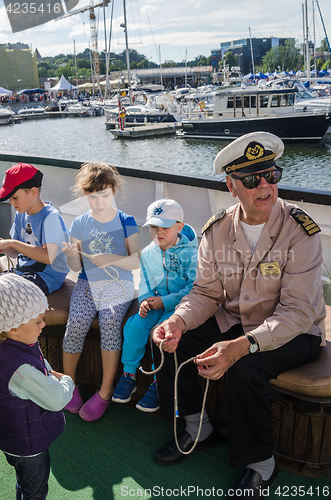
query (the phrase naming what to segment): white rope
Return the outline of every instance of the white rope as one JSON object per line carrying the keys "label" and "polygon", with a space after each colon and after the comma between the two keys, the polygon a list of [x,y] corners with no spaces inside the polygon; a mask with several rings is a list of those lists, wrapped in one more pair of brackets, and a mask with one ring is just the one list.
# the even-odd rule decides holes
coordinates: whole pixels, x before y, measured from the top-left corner
{"label": "white rope", "polygon": [[[102,283],[111,281],[115,281],[119,283],[120,284],[122,288],[122,292],[115,296],[109,297],[111,298],[98,299],[91,296],[87,293],[87,290],[92,287],[91,286],[90,284],[86,287],[85,291],[85,295],[89,298],[94,301],[106,301],[113,300],[122,296],[125,294],[125,288],[123,284],[119,278],[119,272],[114,267],[109,264],[105,267],[102,268],[111,279],[112,280],[101,280],[93,282],[93,284]],[[115,277],[109,273],[106,269],[107,266],[117,274],[117,276]],[[77,252],[86,257],[90,260],[90,255],[81,251],[77,249]]]}
{"label": "white rope", "polygon": [[[178,381],[179,373],[183,366],[188,363],[193,361],[198,358],[195,356],[185,361],[178,367],[177,355],[175,350],[174,355],[175,370],[174,389],[174,434],[176,445],[179,451],[184,455],[188,455],[193,452],[196,447],[198,443],[201,432],[202,425],[206,402],[208,392],[209,384],[209,379],[206,379],[206,384],[203,399],[198,432],[197,436],[191,449],[185,452],[181,449],[178,441],[177,432],[176,420],[179,416],[178,405]],[[161,359],[159,367],[154,370],[150,372],[144,371],[141,365],[139,368],[140,372],[146,375],[151,375],[155,374],[160,371],[164,364],[164,353],[162,347],[163,343],[168,339],[163,339],[158,347],[160,351]]]}

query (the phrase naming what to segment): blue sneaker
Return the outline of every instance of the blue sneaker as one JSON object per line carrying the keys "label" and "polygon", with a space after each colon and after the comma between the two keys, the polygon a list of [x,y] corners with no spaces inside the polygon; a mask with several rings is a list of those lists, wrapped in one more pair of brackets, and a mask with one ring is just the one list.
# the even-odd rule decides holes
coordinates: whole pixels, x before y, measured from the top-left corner
{"label": "blue sneaker", "polygon": [[139,400],[140,401],[136,404],[136,408],[144,412],[154,412],[158,410],[159,408],[159,402],[156,379],[155,381],[155,378],[152,384],[151,384],[143,398]]}
{"label": "blue sneaker", "polygon": [[119,380],[117,385],[113,393],[112,397],[112,401],[120,403],[126,403],[131,400],[131,396],[136,390],[136,380],[132,378],[129,373],[124,373]]}

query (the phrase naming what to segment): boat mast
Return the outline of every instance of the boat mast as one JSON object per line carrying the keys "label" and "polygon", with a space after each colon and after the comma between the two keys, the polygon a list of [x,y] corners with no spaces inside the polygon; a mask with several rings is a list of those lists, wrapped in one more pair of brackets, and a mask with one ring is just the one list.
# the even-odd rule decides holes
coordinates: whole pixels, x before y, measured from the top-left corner
{"label": "boat mast", "polygon": [[307,73],[307,78],[309,78],[311,77],[310,70],[310,63],[309,44],[309,36],[308,17],[308,9],[307,0],[305,0],[305,7],[306,33],[306,53]]}
{"label": "boat mast", "polygon": [[78,85],[77,72],[77,68],[76,53],[75,44],[75,40],[73,40],[74,44],[74,53],[75,69],[76,85],[77,87]]}
{"label": "boat mast", "polygon": [[305,41],[305,15],[304,4],[302,4],[302,13],[303,31],[303,47],[302,51],[303,55],[303,70],[305,70],[306,66],[306,58]]}
{"label": "boat mast", "polygon": [[90,46],[90,41],[89,44],[89,48],[90,62],[91,72],[91,76],[93,92],[93,97],[95,93],[94,90],[94,83],[95,85],[94,78],[93,66],[92,59],[92,54]]}
{"label": "boat mast", "polygon": [[317,77],[317,73],[316,54],[316,39],[315,20],[315,15],[314,0],[312,2],[313,20],[313,30],[314,48],[314,53],[313,51],[314,57],[314,72],[315,78]]}
{"label": "boat mast", "polygon": [[252,70],[254,77],[255,80],[255,71],[254,60],[252,44],[251,31],[249,26],[250,45],[251,52],[252,64]]}
{"label": "boat mast", "polygon": [[159,47],[159,57],[160,73],[160,84],[163,85],[162,74],[161,58],[161,53],[160,44]]}
{"label": "boat mast", "polygon": [[126,9],[126,4],[125,0],[123,0],[124,23],[126,49],[127,71],[128,77],[128,85],[129,91],[130,107],[132,104],[132,96],[131,87],[130,68],[130,63],[129,54],[128,41],[127,28]]}
{"label": "boat mast", "polygon": [[320,15],[323,28],[326,40],[329,51],[329,55],[331,56],[331,49],[327,34],[324,22],[320,8],[318,1],[319,0],[316,0],[316,2],[319,12]]}
{"label": "boat mast", "polygon": [[185,87],[187,87],[187,50],[186,48],[185,59]]}

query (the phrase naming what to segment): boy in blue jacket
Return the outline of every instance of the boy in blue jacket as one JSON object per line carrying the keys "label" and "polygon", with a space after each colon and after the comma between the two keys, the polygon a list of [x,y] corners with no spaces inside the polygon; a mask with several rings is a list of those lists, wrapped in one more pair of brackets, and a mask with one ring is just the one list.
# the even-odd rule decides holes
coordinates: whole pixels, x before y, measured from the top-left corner
{"label": "boy in blue jacket", "polygon": [[[125,403],[130,401],[132,393],[136,392],[136,371],[144,354],[151,329],[171,316],[182,298],[189,293],[196,277],[198,243],[197,236],[193,228],[183,222],[184,215],[182,207],[175,201],[170,199],[161,199],[151,204],[147,211],[147,219],[144,226],[149,226],[152,241],[142,252],[140,264],[139,302],[139,312],[128,320],[124,328],[124,335],[122,355],[123,373],[112,396],[112,400],[119,403]],[[159,408],[156,380],[155,379],[144,396],[135,406],[143,412],[153,412]]]}

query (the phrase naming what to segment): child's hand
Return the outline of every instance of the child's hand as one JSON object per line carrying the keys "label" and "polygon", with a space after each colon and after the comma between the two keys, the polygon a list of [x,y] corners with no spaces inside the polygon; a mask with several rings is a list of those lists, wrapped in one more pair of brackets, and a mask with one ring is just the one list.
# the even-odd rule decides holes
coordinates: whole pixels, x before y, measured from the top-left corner
{"label": "child's hand", "polygon": [[90,257],[90,261],[95,265],[100,268],[106,267],[112,264],[115,260],[113,255],[112,254],[102,253],[98,253],[100,254],[91,255]]}
{"label": "child's hand", "polygon": [[11,244],[13,243],[13,240],[9,239],[4,239],[0,238],[0,251],[10,248]]}
{"label": "child's hand", "polygon": [[139,309],[139,315],[144,318],[147,316],[148,311],[152,310],[151,309],[150,305],[149,307],[148,299],[144,299],[140,304]]}
{"label": "child's hand", "polygon": [[164,305],[161,297],[157,296],[158,297],[149,297],[147,300],[149,305],[151,309],[158,310],[164,309]]}
{"label": "child's hand", "polygon": [[75,244],[70,244],[63,241],[62,244],[62,251],[69,257],[75,257],[77,254],[77,245]]}
{"label": "child's hand", "polygon": [[65,374],[51,370],[49,373],[56,377],[59,381],[61,378],[61,377],[65,375]]}

